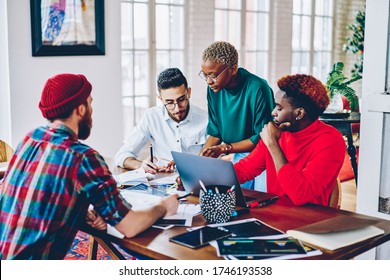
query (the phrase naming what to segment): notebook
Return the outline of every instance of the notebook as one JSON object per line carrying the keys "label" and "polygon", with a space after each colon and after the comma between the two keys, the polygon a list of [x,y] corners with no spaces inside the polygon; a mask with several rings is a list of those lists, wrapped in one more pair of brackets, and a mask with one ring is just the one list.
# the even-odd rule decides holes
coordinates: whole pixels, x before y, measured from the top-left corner
{"label": "notebook", "polygon": [[176,165],[177,170],[183,183],[184,189],[188,192],[194,192],[195,195],[199,195],[200,188],[199,179],[203,182],[205,186],[212,185],[235,186],[236,204],[238,206],[245,207],[249,207],[249,205],[255,201],[261,202],[278,196],[267,193],[253,191],[250,196],[244,196],[242,189],[238,181],[232,162],[230,161],[219,159],[200,156],[192,154],[171,151],[172,155]]}
{"label": "notebook", "polygon": [[332,218],[292,230],[287,230],[287,234],[304,242],[329,250],[335,250],[379,235],[384,234],[384,230],[380,229],[374,225],[379,222],[375,220],[348,216],[341,216]]}

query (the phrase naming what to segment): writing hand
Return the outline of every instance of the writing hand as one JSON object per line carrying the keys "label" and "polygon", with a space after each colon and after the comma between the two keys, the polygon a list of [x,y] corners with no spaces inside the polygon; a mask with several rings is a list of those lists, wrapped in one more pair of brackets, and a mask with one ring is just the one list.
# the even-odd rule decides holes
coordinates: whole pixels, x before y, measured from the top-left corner
{"label": "writing hand", "polygon": [[159,167],[158,171],[161,172],[174,172],[175,170],[175,163],[173,160],[171,161],[165,166],[163,166]]}
{"label": "writing hand", "polygon": [[162,199],[160,203],[164,206],[167,212],[166,215],[168,216],[172,215],[176,213],[179,205],[178,194],[175,194],[163,199]]}
{"label": "writing hand", "polygon": [[[153,162],[151,162],[149,158],[144,160],[143,159],[142,165],[141,165],[145,172],[153,174],[156,174],[159,169]],[[154,161],[157,161],[156,157],[155,159],[154,157]]]}

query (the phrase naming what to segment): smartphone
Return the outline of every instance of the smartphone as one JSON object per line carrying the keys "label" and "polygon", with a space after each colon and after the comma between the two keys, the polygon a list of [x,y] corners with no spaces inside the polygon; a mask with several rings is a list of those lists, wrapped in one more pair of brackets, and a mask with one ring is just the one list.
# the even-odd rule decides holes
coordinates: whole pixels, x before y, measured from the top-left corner
{"label": "smartphone", "polygon": [[168,239],[171,241],[190,248],[199,248],[206,245],[212,241],[217,240],[231,236],[231,233],[227,231],[216,228],[206,226],[196,230],[177,235]]}

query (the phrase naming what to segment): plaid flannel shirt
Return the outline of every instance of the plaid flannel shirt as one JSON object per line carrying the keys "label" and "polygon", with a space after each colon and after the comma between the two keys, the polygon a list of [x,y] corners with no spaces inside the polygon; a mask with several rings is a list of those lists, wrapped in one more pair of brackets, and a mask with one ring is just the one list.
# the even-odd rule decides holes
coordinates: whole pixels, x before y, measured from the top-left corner
{"label": "plaid flannel shirt", "polygon": [[84,220],[90,204],[94,205],[95,209],[109,224],[114,225],[121,221],[132,206],[125,202],[119,193],[115,182],[103,158],[93,149],[77,141],[77,137],[72,130],[63,125],[57,126],[52,125],[45,127],[41,127],[29,133],[18,146],[12,158],[0,189],[0,259],[63,259],[70,247],[77,232],[80,219]]}

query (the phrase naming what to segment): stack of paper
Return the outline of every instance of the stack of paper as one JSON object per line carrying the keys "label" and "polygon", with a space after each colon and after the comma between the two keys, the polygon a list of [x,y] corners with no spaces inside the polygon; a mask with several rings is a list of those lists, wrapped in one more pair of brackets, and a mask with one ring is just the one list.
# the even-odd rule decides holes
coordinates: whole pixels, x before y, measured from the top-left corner
{"label": "stack of paper", "polygon": [[134,185],[142,183],[148,183],[148,177],[147,172],[146,174],[144,170],[141,166],[141,168],[134,170],[125,172],[120,174],[114,175],[113,176],[117,183],[123,185]]}
{"label": "stack of paper", "polygon": [[[155,227],[167,229],[173,226],[192,226],[192,221],[194,216],[200,214],[200,208],[199,204],[179,204],[179,206],[176,214],[170,216],[166,216],[162,219],[158,221],[160,223],[156,223]],[[134,191],[125,190],[121,190],[121,194],[124,199],[132,205],[132,210],[143,210],[151,207],[159,203],[163,196],[158,196],[146,193]],[[124,238],[124,235],[120,233],[113,227],[109,226],[107,232],[110,234],[120,238]]]}
{"label": "stack of paper", "polygon": [[[143,183],[153,186],[164,186],[176,184],[176,180],[179,175],[178,173],[173,173],[168,176],[162,176],[159,178],[154,178],[157,176],[149,173],[146,173],[142,167],[141,168],[134,170],[129,171],[119,174],[113,176],[117,183],[121,185],[135,185]],[[167,173],[167,175],[169,174],[171,173]]]}
{"label": "stack of paper", "polygon": [[169,176],[165,176],[157,179],[150,180],[149,183],[149,184],[153,186],[158,185],[171,185],[176,183],[176,180],[179,175],[177,173],[173,173],[173,174]]}
{"label": "stack of paper", "polygon": [[[200,208],[199,204],[179,204],[178,210],[176,214],[170,216],[166,216],[161,220],[158,221],[153,227],[161,228],[166,229],[170,228],[174,226],[191,226],[192,224],[193,217],[200,213]],[[142,210],[157,204],[160,198],[156,196],[150,195],[141,195],[132,195],[124,197],[128,202],[132,204],[132,210]],[[124,235],[119,232],[115,227],[108,225],[107,229],[107,233],[120,238],[124,238]]]}
{"label": "stack of paper", "polygon": [[166,229],[170,228],[174,226],[192,226],[192,221],[194,216],[198,215],[201,212],[199,204],[179,204],[178,210],[176,214],[170,216],[166,216],[155,223],[155,224],[152,226],[161,228]]}

